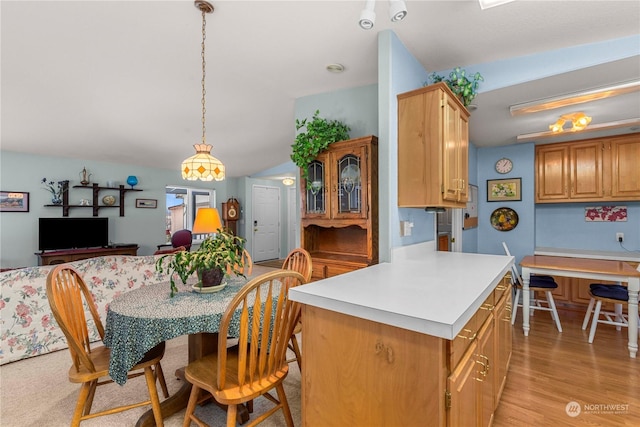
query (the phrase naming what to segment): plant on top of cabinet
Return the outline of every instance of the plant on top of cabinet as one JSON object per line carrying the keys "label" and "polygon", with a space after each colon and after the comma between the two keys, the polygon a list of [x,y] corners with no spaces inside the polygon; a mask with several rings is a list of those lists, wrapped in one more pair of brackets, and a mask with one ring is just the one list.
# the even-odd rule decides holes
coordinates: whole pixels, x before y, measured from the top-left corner
{"label": "plant on top of cabinet", "polygon": [[480,81],[484,81],[484,79],[480,73],[476,72],[472,77],[468,77],[465,70],[459,67],[455,67],[451,72],[447,78],[443,76],[433,73],[429,76],[430,81],[426,82],[425,86],[432,83],[445,82],[452,91],[461,101],[465,107],[468,107],[477,94],[478,86]]}
{"label": "plant on top of cabinet", "polygon": [[316,110],[311,120],[307,122],[307,119],[300,120],[296,119],[296,131],[306,126],[306,132],[301,132],[296,135],[295,142],[292,146],[293,150],[291,157],[292,161],[301,169],[302,178],[306,179],[309,187],[308,173],[307,166],[313,160],[332,143],[349,139],[349,134],[350,128],[345,124],[337,120],[329,120],[319,117],[319,110]]}

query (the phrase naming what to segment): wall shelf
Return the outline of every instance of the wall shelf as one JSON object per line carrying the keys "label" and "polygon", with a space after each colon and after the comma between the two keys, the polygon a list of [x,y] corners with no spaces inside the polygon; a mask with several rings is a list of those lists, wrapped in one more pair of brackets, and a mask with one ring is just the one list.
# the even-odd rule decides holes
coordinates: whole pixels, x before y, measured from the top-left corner
{"label": "wall shelf", "polygon": [[[130,191],[144,191],[139,189],[127,188],[123,185],[119,185],[118,187],[112,187],[100,186],[99,184],[95,183],[90,186],[88,185],[74,185],[72,188],[92,190],[92,205],[69,204],[69,187],[68,182],[63,183],[62,205],[49,204],[44,207],[62,207],[63,213],[63,217],[68,217],[70,208],[88,208],[92,209],[93,216],[98,216],[99,210],[102,208],[119,208],[119,216],[125,216],[124,203],[126,193]],[[110,190],[119,192],[119,204],[109,205],[100,204],[99,195],[102,190],[108,191]]]}

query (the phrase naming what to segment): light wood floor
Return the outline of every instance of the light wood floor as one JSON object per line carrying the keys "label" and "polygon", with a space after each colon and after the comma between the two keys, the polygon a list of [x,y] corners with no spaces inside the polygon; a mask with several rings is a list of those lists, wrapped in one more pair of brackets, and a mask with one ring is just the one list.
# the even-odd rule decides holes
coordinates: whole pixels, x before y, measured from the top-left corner
{"label": "light wood floor", "polygon": [[[584,312],[560,311],[563,333],[558,332],[549,314],[545,312],[538,312],[532,317],[529,337],[523,337],[521,307],[518,316],[513,331],[513,353],[506,385],[494,419],[493,427],[530,426],[640,426],[640,358],[630,359],[627,347],[627,328],[617,331],[614,326],[598,325],[593,345],[588,343],[588,330],[581,330]],[[582,412],[576,417],[567,416],[566,407],[571,402],[577,402]],[[616,405],[620,413],[611,413],[605,405]]]}

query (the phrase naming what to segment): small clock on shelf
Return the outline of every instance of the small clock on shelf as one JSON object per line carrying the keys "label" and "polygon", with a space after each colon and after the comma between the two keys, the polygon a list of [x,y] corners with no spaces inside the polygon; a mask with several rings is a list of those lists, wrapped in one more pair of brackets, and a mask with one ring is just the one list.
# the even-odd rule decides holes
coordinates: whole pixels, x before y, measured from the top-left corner
{"label": "small clock on shelf", "polygon": [[513,168],[513,163],[510,159],[506,158],[501,158],[496,162],[495,167],[496,172],[503,174],[509,173]]}

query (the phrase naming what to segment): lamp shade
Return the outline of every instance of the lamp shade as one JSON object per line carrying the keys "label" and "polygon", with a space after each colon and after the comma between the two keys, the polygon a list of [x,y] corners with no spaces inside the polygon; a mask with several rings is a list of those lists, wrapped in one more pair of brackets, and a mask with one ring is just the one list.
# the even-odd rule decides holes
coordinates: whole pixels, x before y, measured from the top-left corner
{"label": "lamp shade", "polygon": [[213,233],[222,227],[220,217],[217,208],[200,208],[197,212],[192,231],[192,233],[197,234],[204,234]]}
{"label": "lamp shade", "polygon": [[196,150],[196,154],[184,160],[181,167],[182,174],[182,178],[186,180],[221,181],[225,179],[225,168],[222,162],[211,155],[210,152],[212,146],[207,144],[197,144],[193,146]]}

